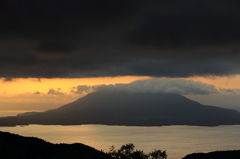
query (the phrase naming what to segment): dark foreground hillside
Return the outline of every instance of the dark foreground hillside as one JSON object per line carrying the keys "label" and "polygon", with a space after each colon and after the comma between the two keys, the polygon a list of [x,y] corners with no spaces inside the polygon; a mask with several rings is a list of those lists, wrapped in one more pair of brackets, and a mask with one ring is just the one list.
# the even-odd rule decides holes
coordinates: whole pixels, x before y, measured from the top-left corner
{"label": "dark foreground hillside", "polygon": [[73,144],[54,144],[50,143],[38,138],[32,137],[25,137],[5,132],[0,132],[0,159],[113,159],[110,156],[93,148],[79,143]]}
{"label": "dark foreground hillside", "polygon": [[[166,151],[159,150],[155,150],[146,155],[142,150],[134,150],[135,145],[130,143],[122,146],[119,150],[114,149],[114,147],[110,147],[109,152],[104,153],[93,148],[79,143],[71,144],[54,144],[50,143],[38,138],[32,137],[25,137],[18,135],[0,131],[0,159],[117,159],[167,159]],[[182,159],[240,159],[240,150],[236,150],[234,151],[219,151],[207,153],[196,153],[190,154]]]}
{"label": "dark foreground hillside", "polygon": [[240,150],[236,150],[234,151],[220,151],[205,153],[198,153],[190,154],[183,158],[184,159],[240,159]]}

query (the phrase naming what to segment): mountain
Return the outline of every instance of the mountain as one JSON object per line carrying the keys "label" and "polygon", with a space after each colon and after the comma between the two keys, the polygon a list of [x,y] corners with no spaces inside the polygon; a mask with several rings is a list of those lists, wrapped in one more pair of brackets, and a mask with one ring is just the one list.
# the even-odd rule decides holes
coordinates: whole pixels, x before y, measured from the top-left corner
{"label": "mountain", "polygon": [[113,159],[110,156],[93,148],[80,143],[70,144],[54,144],[50,143],[38,138],[32,137],[25,137],[18,135],[13,134],[6,132],[1,132],[0,130],[0,158],[3,159],[38,159],[42,158],[47,159],[73,159],[71,158],[78,159],[82,158],[87,159]]}
{"label": "mountain", "polygon": [[71,103],[65,105],[59,108],[39,113],[27,114],[21,116],[0,118],[0,126],[9,126],[33,124],[54,125],[69,125],[92,124],[120,125],[137,126],[150,126],[173,125],[193,125],[206,126],[229,125],[240,124],[240,113],[234,110],[211,106],[201,105],[200,103],[190,100],[183,96],[175,94],[151,93],[133,93],[117,91],[107,91],[103,92],[93,92]]}

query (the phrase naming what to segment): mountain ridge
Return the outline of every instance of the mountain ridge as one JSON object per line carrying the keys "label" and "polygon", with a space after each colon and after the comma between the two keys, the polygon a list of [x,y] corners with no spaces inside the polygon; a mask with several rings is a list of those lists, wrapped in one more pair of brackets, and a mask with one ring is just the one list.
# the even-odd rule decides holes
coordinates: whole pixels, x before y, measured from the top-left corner
{"label": "mountain ridge", "polygon": [[22,159],[39,158],[50,159],[77,158],[96,159],[94,158],[105,159],[113,159],[112,157],[89,146],[80,143],[66,144],[62,143],[58,144],[54,144],[35,137],[26,137],[15,134],[0,131],[0,158],[7,159],[15,159],[13,158]]}
{"label": "mountain ridge", "polygon": [[240,124],[240,113],[234,110],[212,106],[207,106],[191,100],[183,96],[176,94],[154,93],[133,93],[121,91],[107,91],[103,92],[93,92],[71,103],[65,105],[56,109],[49,110],[44,112],[31,114],[22,116],[1,118],[0,121],[0,126],[15,125],[41,124],[46,125],[70,125],[93,124],[117,125],[138,126],[151,126],[174,125],[191,125],[206,126],[229,125],[233,125]]}

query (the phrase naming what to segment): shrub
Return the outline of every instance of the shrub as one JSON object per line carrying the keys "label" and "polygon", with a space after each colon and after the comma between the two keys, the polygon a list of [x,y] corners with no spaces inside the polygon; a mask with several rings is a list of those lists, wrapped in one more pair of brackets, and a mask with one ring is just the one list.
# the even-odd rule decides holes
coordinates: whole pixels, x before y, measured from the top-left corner
{"label": "shrub", "polygon": [[165,159],[167,158],[166,151],[159,150],[155,150],[147,154],[145,153],[141,150],[134,150],[135,146],[135,145],[131,143],[127,143],[129,144],[122,145],[120,149],[118,150],[116,150],[114,146],[112,146],[109,148],[109,152],[106,152],[106,154],[108,154],[113,157],[117,159]]}

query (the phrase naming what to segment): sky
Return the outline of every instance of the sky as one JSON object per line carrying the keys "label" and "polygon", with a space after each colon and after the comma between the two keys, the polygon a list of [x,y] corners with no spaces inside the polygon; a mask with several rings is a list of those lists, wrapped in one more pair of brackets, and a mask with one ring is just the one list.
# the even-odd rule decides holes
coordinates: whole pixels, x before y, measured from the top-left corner
{"label": "sky", "polygon": [[73,101],[93,91],[104,89],[124,89],[130,91],[143,91],[173,93],[178,93],[204,104],[232,108],[240,110],[240,99],[240,47],[240,2],[236,0],[151,0],[45,0],[38,1],[19,0],[0,0],[0,110],[42,110],[52,109]]}

